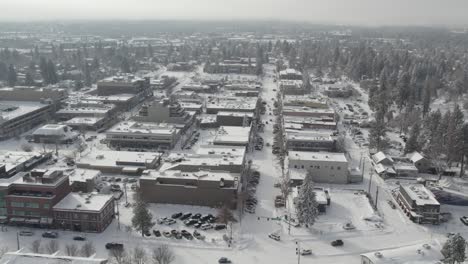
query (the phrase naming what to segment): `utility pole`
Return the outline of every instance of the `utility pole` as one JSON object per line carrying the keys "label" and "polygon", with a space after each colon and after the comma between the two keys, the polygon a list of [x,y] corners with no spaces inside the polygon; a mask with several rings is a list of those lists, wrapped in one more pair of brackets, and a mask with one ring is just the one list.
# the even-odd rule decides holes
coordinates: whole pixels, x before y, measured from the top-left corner
{"label": "utility pole", "polygon": [[126,183],[124,183],[124,192],[125,196],[126,206],[128,204],[128,200],[127,191]]}
{"label": "utility pole", "polygon": [[296,245],[297,245],[296,249],[296,253],[298,257],[297,261],[298,259],[298,262],[296,263],[300,264],[300,259],[301,253],[300,242],[298,241],[296,241]]}
{"label": "utility pole", "polygon": [[377,211],[378,207],[377,209],[378,203],[378,198],[379,190],[379,186],[377,186],[376,194],[375,203],[375,208]]}
{"label": "utility pole", "polygon": [[373,171],[371,171],[369,182],[368,189],[368,194],[370,195],[371,188],[371,184],[373,175]]}
{"label": "utility pole", "polygon": [[120,230],[120,217],[119,208],[119,204],[117,200],[114,202],[116,203],[117,215],[117,220],[118,226],[117,224],[117,229]]}
{"label": "utility pole", "polygon": [[20,244],[19,235],[19,231],[16,232],[17,244],[17,250],[20,250]]}
{"label": "utility pole", "polygon": [[361,176],[363,180],[364,178],[365,164],[366,163],[365,160],[365,158],[362,163],[362,173]]}

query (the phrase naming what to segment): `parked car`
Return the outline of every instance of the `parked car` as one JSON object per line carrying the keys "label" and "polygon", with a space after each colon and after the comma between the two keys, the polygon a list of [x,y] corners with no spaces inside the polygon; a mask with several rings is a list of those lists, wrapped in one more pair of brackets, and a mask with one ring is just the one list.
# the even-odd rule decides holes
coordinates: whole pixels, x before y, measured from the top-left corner
{"label": "parked car", "polygon": [[173,237],[172,236],[172,233],[167,231],[165,231],[162,233],[164,237],[169,238]]}
{"label": "parked car", "polygon": [[272,233],[268,235],[268,237],[274,240],[279,241],[280,241],[280,236],[276,234],[274,234]]}
{"label": "parked car", "polygon": [[181,233],[181,235],[185,238],[189,240],[193,240],[193,238],[192,234],[185,230],[182,230]]}
{"label": "parked car", "polygon": [[47,238],[58,238],[58,236],[59,236],[57,232],[53,231],[47,231],[49,232],[44,232],[42,235],[42,237]]}
{"label": "parked car", "polygon": [[214,227],[215,230],[221,230],[226,229],[226,225],[224,224],[216,224]]}
{"label": "parked car", "polygon": [[151,236],[151,232],[149,231],[144,231],[144,236],[149,237]]}
{"label": "parked car", "polygon": [[199,213],[196,214],[191,217],[191,219],[196,219],[196,220],[200,219],[202,215]]}
{"label": "parked car", "polygon": [[395,204],[392,200],[388,200],[387,202],[392,209],[396,209],[396,205]]}
{"label": "parked car", "polygon": [[205,236],[200,233],[199,232],[195,230],[193,233],[193,235],[196,239],[203,240],[205,239]]}
{"label": "parked car", "polygon": [[23,230],[24,231],[20,231],[19,234],[21,236],[33,236],[34,234],[35,233],[31,231],[27,231]]}
{"label": "parked car", "polygon": [[185,220],[184,223],[186,226],[190,226],[195,224],[198,223],[198,220],[192,219],[187,219],[189,220]]}
{"label": "parked car", "polygon": [[232,263],[231,260],[225,257],[221,257],[218,261],[218,263],[222,264],[225,263]]}
{"label": "parked car", "polygon": [[193,215],[190,213],[187,213],[183,214],[180,218],[180,220],[185,220],[191,217]]}
{"label": "parked car", "polygon": [[343,225],[343,229],[348,230],[354,230],[355,228],[355,227],[352,223],[348,222]]}
{"label": "parked car", "polygon": [[78,241],[85,241],[86,239],[87,238],[81,235],[77,236],[75,236],[74,235],[73,240]]}
{"label": "parked car", "polygon": [[121,243],[109,242],[111,243],[106,243],[105,247],[107,248],[105,249],[112,250],[119,250],[123,251],[124,247],[125,246]]}
{"label": "parked car", "polygon": [[461,218],[460,216],[460,220],[464,225],[468,225],[468,217],[466,216],[462,216]]}
{"label": "parked car", "polygon": [[158,230],[153,230],[153,233],[155,237],[161,237],[161,232]]}
{"label": "parked car", "polygon": [[201,225],[201,229],[204,230],[212,229],[213,227],[213,225],[209,223],[208,223]]}
{"label": "parked car", "polygon": [[184,214],[180,212],[179,213],[175,213],[170,217],[173,219],[178,219],[179,218]]}
{"label": "parked car", "polygon": [[339,246],[343,246],[344,244],[344,242],[340,239],[338,239],[333,241],[332,240],[331,245],[335,247]]}

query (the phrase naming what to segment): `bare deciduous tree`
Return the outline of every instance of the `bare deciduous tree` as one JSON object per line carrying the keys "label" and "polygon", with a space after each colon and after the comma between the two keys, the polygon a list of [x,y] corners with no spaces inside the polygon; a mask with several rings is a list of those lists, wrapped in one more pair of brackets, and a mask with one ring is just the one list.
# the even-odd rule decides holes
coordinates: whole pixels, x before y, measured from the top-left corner
{"label": "bare deciduous tree", "polygon": [[52,254],[58,251],[59,249],[59,245],[57,241],[55,240],[50,240],[46,246],[46,252],[50,254]]}
{"label": "bare deciduous tree", "polygon": [[137,246],[137,247],[134,248],[132,252],[132,264],[142,264],[146,263],[147,257],[146,251],[142,248]]}
{"label": "bare deciduous tree", "polygon": [[219,209],[218,214],[218,220],[220,223],[227,224],[230,222],[236,222],[236,218],[234,216],[232,212],[228,207],[228,206],[225,205]]}
{"label": "bare deciduous tree", "polygon": [[131,259],[129,258],[127,253],[125,250],[113,249],[109,251],[109,256],[112,261],[118,264],[124,264],[131,263]]}
{"label": "bare deciduous tree", "polygon": [[65,247],[66,254],[69,256],[77,256],[78,254],[78,250],[79,252],[78,247],[74,244],[67,244]]}
{"label": "bare deciduous tree", "polygon": [[39,240],[34,240],[31,244],[30,248],[33,253],[40,253],[41,249],[41,240],[37,239]]}
{"label": "bare deciduous tree", "polygon": [[82,246],[81,251],[81,255],[85,257],[89,257],[96,253],[96,249],[93,243],[91,242],[87,242]]}
{"label": "bare deciduous tree", "polygon": [[169,264],[174,261],[175,257],[175,256],[172,250],[168,245],[164,244],[158,247],[153,249],[152,255],[152,259],[154,264]]}

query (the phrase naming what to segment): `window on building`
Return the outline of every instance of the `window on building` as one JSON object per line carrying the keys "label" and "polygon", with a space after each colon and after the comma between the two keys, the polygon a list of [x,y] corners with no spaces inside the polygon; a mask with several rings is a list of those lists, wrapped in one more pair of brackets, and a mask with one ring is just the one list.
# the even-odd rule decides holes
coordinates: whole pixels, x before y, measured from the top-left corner
{"label": "window on building", "polygon": [[13,215],[22,216],[26,215],[25,214],[25,212],[24,211],[14,210],[13,211]]}
{"label": "window on building", "polygon": [[14,207],[24,207],[24,203],[22,202],[11,202],[11,206]]}
{"label": "window on building", "polygon": [[47,203],[43,204],[43,206],[44,209],[49,209],[50,207],[51,206]]}
{"label": "window on building", "polygon": [[297,168],[297,165],[294,165],[294,168]]}
{"label": "window on building", "polygon": [[337,166],[337,170],[341,170],[341,167],[339,166]]}
{"label": "window on building", "polygon": [[304,165],[301,165],[301,168],[304,169]]}
{"label": "window on building", "polygon": [[39,204],[38,203],[26,202],[25,205],[25,207],[30,208],[39,208]]}

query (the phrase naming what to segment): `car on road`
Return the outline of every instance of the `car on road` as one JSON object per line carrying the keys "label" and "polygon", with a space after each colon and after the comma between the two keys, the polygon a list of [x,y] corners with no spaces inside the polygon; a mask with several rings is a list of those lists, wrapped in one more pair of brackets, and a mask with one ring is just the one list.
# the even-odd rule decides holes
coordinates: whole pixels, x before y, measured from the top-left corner
{"label": "car on road", "polygon": [[464,225],[468,225],[468,217],[466,216],[462,216],[461,218],[460,216],[460,220]]}
{"label": "car on road", "polygon": [[25,230],[19,232],[20,237],[21,236],[33,236],[34,234],[34,232],[30,231],[23,231]]}
{"label": "car on road", "polygon": [[312,255],[312,250],[310,249],[304,249],[299,253],[303,256],[310,255]]}
{"label": "car on road", "polygon": [[47,231],[49,232],[44,232],[42,235],[43,238],[52,238],[54,239],[59,237],[57,236],[59,236],[57,232],[51,231]]}
{"label": "car on road", "polygon": [[268,235],[268,237],[274,240],[279,241],[281,240],[279,235],[271,233],[271,234]]}
{"label": "car on road", "polygon": [[77,236],[75,236],[74,235],[73,240],[78,241],[86,241],[86,237],[85,237],[81,235]]}
{"label": "car on road", "polygon": [[231,263],[233,262],[229,259],[225,257],[221,257],[218,261],[218,263],[222,264],[227,263]]}
{"label": "car on road", "polygon": [[354,230],[356,227],[350,222],[348,222],[343,225],[343,229],[348,230]]}
{"label": "car on road", "polygon": [[122,243],[108,242],[110,243],[106,243],[105,248],[108,250],[116,250],[123,251],[124,249],[124,245]]}
{"label": "car on road", "polygon": [[335,247],[339,246],[343,246],[344,244],[344,242],[340,239],[338,239],[333,241],[332,240],[331,245]]}

